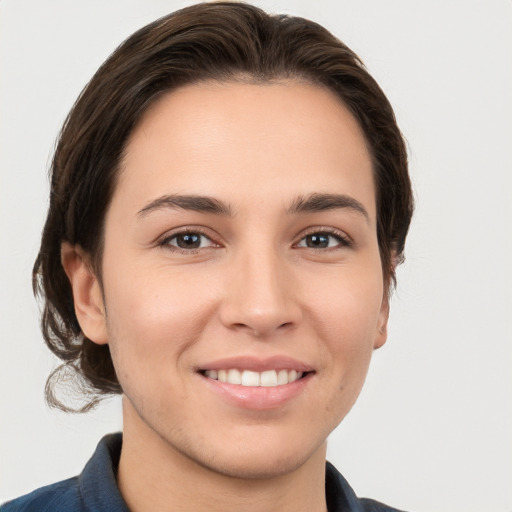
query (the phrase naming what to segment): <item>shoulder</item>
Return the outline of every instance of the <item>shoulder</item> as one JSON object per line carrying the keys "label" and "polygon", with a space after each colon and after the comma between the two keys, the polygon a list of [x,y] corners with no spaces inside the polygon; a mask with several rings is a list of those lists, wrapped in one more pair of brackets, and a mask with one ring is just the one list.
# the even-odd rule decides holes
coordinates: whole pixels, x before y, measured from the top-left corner
{"label": "shoulder", "polygon": [[326,469],[326,498],[329,512],[404,512],[370,499],[358,497],[345,479],[336,469],[333,465],[327,462]]}
{"label": "shoulder", "polygon": [[404,512],[397,509],[388,506],[374,500],[364,498],[359,499],[363,512]]}
{"label": "shoulder", "polygon": [[82,507],[78,482],[78,478],[75,477],[40,488],[28,494],[15,499],[0,506],[0,512],[81,512],[85,509]]}
{"label": "shoulder", "polygon": [[79,476],[65,480],[43,487],[23,496],[6,503],[0,507],[0,512],[97,512],[101,511],[112,512],[128,512],[128,508],[124,502],[117,486],[116,475],[122,444],[122,433],[106,435],[99,443],[94,453]]}

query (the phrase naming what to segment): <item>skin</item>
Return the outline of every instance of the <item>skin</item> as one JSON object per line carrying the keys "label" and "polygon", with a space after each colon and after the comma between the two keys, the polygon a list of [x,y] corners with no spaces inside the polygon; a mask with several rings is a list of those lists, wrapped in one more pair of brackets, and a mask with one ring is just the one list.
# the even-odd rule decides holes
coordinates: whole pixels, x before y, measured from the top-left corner
{"label": "skin", "polygon": [[[146,113],[129,140],[118,183],[106,219],[101,286],[81,248],[63,244],[62,259],[73,288],[76,311],[84,333],[97,344],[109,343],[117,374],[123,389],[124,439],[118,477],[119,488],[131,510],[326,510],[324,485],[326,438],[351,409],[362,387],[373,350],[385,343],[388,312],[376,232],[376,205],[371,160],[361,129],[351,114],[331,92],[309,84],[291,81],[260,85],[237,83],[205,83],[181,88],[160,98]],[[267,408],[242,407],[224,399],[197,370],[218,359],[241,356],[263,359],[278,355],[292,358],[312,368],[302,389],[279,406]],[[210,196],[230,208],[230,215],[165,206],[148,208],[156,199],[170,194]],[[354,199],[367,213],[346,206],[316,211],[289,211],[298,197],[329,193]],[[197,249],[179,248],[176,236],[184,230],[202,233]],[[328,246],[308,247],[314,233],[322,233]]]}

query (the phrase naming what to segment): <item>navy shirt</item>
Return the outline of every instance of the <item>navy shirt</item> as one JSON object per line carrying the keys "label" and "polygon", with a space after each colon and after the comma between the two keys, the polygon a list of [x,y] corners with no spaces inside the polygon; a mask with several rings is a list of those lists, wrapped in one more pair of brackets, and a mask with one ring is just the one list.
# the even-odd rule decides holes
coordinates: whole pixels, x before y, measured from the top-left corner
{"label": "navy shirt", "polygon": [[[117,487],[116,475],[120,457],[122,442],[122,433],[106,435],[99,443],[93,456],[88,462],[80,475],[36,490],[31,493],[4,504],[0,508],[1,512],[130,512]],[[327,462],[326,473],[326,499],[329,512],[400,512],[394,509],[372,500],[364,499],[359,499],[343,477],[331,464]]]}

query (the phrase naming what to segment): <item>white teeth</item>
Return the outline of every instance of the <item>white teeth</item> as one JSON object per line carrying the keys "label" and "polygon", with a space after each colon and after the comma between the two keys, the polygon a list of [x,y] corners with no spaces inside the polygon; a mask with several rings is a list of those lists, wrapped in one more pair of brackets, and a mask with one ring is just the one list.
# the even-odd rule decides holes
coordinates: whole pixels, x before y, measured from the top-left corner
{"label": "white teeth", "polygon": [[287,370],[280,370],[277,375],[277,384],[280,385],[287,384],[289,383],[288,372]]}
{"label": "white teeth", "polygon": [[241,379],[241,383],[243,386],[247,386],[256,387],[260,386],[260,374],[257,372],[246,370],[245,369],[242,373]]}
{"label": "white teeth", "polygon": [[261,386],[268,387],[272,387],[277,386],[278,382],[277,378],[277,374],[275,370],[271,370],[267,371],[261,372],[260,381]]}
{"label": "white teeth", "polygon": [[222,369],[220,370],[207,370],[203,373],[209,378],[230,384],[241,385],[249,387],[274,387],[291,383],[299,379],[303,376],[303,372],[299,372],[295,370],[269,370],[261,372],[246,370],[241,371],[237,369]]}
{"label": "white teeth", "polygon": [[239,370],[235,369],[231,369],[228,371],[227,378],[227,382],[231,383],[232,384],[242,384],[242,376]]}

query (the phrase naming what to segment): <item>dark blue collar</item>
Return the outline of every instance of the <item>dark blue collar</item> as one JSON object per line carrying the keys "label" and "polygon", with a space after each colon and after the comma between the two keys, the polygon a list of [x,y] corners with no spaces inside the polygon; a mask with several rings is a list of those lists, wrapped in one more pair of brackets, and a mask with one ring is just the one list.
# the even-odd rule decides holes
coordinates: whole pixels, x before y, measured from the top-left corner
{"label": "dark blue collar", "polygon": [[98,445],[93,456],[90,459],[79,477],[79,485],[81,498],[87,511],[130,512],[120,493],[117,484],[117,471],[121,452],[122,442],[122,433],[117,433],[104,436]]}

